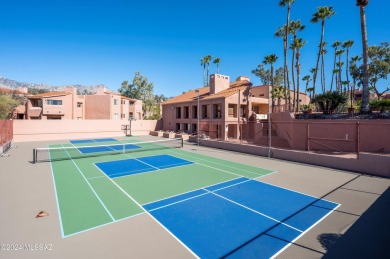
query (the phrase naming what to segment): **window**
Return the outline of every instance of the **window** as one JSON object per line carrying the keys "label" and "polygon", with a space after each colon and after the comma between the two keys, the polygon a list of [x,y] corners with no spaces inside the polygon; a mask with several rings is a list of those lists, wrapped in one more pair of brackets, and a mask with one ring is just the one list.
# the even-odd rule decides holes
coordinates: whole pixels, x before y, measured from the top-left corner
{"label": "window", "polygon": [[62,105],[62,100],[47,100],[47,105]]}
{"label": "window", "polygon": [[47,120],[61,120],[61,116],[47,116]]}
{"label": "window", "polygon": [[121,104],[125,105],[126,104],[126,100],[121,100]]}
{"label": "window", "polygon": [[244,105],[240,105],[240,116],[242,117],[246,117],[246,107],[248,106]]}
{"label": "window", "polygon": [[135,102],[131,101],[129,101],[129,105],[131,106],[134,105]]}
{"label": "window", "polygon": [[192,131],[193,133],[197,133],[197,124],[192,124]]}
{"label": "window", "polygon": [[77,107],[82,107],[82,103],[81,102],[77,102]]}
{"label": "window", "polygon": [[118,99],[114,99],[114,105],[118,105]]}
{"label": "window", "polygon": [[31,100],[31,103],[32,107],[42,107],[42,100]]}
{"label": "window", "polygon": [[177,119],[181,118],[181,107],[176,107],[176,118],[179,118]]}
{"label": "window", "polygon": [[198,106],[192,106],[192,118],[195,119],[198,117]]}
{"label": "window", "polygon": [[228,104],[228,116],[231,117],[237,117],[237,105],[235,104]]}
{"label": "window", "polygon": [[189,108],[190,107],[186,106],[184,108],[184,118],[189,118]]}
{"label": "window", "polygon": [[259,108],[261,107],[257,106],[253,106],[252,109],[252,111],[256,113],[257,114],[261,113],[260,112],[260,109]]}
{"label": "window", "polygon": [[202,105],[202,118],[208,118],[208,105]]}
{"label": "window", "polygon": [[118,119],[118,113],[114,113],[114,118],[113,116],[114,120],[116,120]]}
{"label": "window", "polygon": [[180,123],[176,123],[176,132],[180,131]]}
{"label": "window", "polygon": [[214,104],[213,107],[213,118],[222,118],[222,113],[221,109],[222,105],[220,104]]}

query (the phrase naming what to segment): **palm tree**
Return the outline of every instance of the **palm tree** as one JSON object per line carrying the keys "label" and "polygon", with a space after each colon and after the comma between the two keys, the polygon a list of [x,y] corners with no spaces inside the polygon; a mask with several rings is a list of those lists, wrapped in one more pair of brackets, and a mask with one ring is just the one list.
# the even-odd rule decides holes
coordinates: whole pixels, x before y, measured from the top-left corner
{"label": "palm tree", "polygon": [[[305,27],[306,26],[302,25],[300,20],[296,20],[298,21],[291,21],[289,27],[289,33],[293,35],[293,42],[290,46],[290,49],[292,49],[291,70],[292,79],[294,95],[293,100],[295,100],[295,96],[296,86],[294,75],[294,60],[296,48],[292,46],[294,45],[294,43],[297,38],[297,32],[298,32],[302,31]],[[294,103],[293,101],[293,105],[294,107]]]}
{"label": "palm tree", "polygon": [[[349,80],[349,66],[348,68],[349,60],[349,48],[353,46],[354,42],[355,41],[349,40],[344,42],[343,42],[342,46],[345,50],[346,52],[346,80],[347,82],[348,92],[350,91]],[[351,100],[351,107],[352,105],[352,98]]]}
{"label": "palm tree", "polygon": [[362,37],[363,59],[363,83],[362,96],[361,111],[366,112],[368,112],[370,108],[369,105],[369,83],[368,85],[369,77],[368,56],[368,45],[367,34],[366,25],[365,6],[368,5],[368,0],[356,0],[357,7],[358,5],[360,9],[360,11],[361,31]]}
{"label": "palm tree", "polygon": [[207,86],[206,68],[207,62],[206,57],[204,57],[200,59],[201,63],[201,66],[203,66],[203,86]]}
{"label": "palm tree", "polygon": [[212,60],[212,56],[211,55],[207,55],[206,57],[205,55],[205,59],[207,66],[207,75],[206,79],[207,78],[206,80],[207,84],[206,83],[207,87],[209,83],[208,84],[209,80],[209,69],[210,61]]}
{"label": "palm tree", "polygon": [[327,49],[326,51],[325,47],[327,43],[328,42],[324,42],[322,43],[323,47],[322,45],[321,58],[321,81],[322,91],[324,94],[325,90],[325,69],[324,56],[327,52]]}
{"label": "palm tree", "polygon": [[316,86],[316,82],[318,69],[320,58],[321,55],[323,55],[322,50],[323,45],[322,44],[324,40],[324,34],[325,20],[328,19],[335,14],[335,13],[332,6],[329,7],[325,6],[323,7],[319,7],[317,8],[317,12],[313,14],[311,21],[312,22],[317,24],[320,20],[321,22],[321,36],[320,40],[319,49],[316,66],[316,70],[314,74],[313,75],[313,95],[315,95]]}
{"label": "palm tree", "polygon": [[[334,54],[334,58],[333,71],[336,69],[336,60],[337,56],[336,53],[338,49],[338,48],[341,44],[341,42],[339,41],[335,41],[332,45],[333,48],[335,49]],[[333,82],[335,75],[333,72],[332,76],[330,90],[331,92],[333,87]]]}
{"label": "palm tree", "polygon": [[310,76],[311,75],[307,75],[303,77],[302,80],[303,81],[307,82],[306,83],[305,89],[305,93],[309,92],[308,91],[308,85],[311,80],[312,80]]}
{"label": "palm tree", "polygon": [[336,89],[339,93],[342,93],[342,80],[341,76],[342,72],[342,67],[344,64],[345,63],[340,61],[336,63],[336,64],[338,68],[337,67],[338,79],[336,85],[337,86]]}
{"label": "palm tree", "polygon": [[[300,50],[306,43],[306,41],[303,41],[302,38],[296,38],[293,43],[294,47],[296,50],[296,55],[295,57],[296,61],[297,77],[297,96],[295,96],[295,91],[294,94],[294,103],[293,105],[295,109],[296,107],[296,111],[299,111],[300,106],[299,108],[300,102],[299,103],[300,85],[300,62],[299,64],[300,58]],[[295,104],[296,101],[296,106]]]}
{"label": "palm tree", "polygon": [[[284,92],[285,102],[287,105],[288,101],[287,89],[291,89],[289,87],[289,79],[287,62],[286,60],[283,69],[284,70],[283,77],[283,82]],[[287,45],[286,30],[286,25],[277,28],[277,30],[274,35],[276,37],[283,38],[283,41],[285,45]],[[287,52],[285,52],[285,59],[287,59]],[[286,72],[287,70],[287,74]]]}
{"label": "palm tree", "polygon": [[362,58],[358,56],[355,56],[351,58],[349,69],[350,70],[349,72],[351,75],[353,79],[353,83],[351,91],[351,101],[354,99],[355,95],[354,96],[356,85],[357,85],[357,81],[360,76],[360,72],[358,66],[357,67],[357,62],[361,60]]}
{"label": "palm tree", "polygon": [[217,69],[217,74],[219,74],[219,67],[220,61],[221,61],[219,57],[216,57],[213,62],[215,65],[216,63]]}
{"label": "palm tree", "polygon": [[344,51],[343,49],[340,49],[336,51],[336,55],[338,58],[338,62],[336,62],[337,70],[338,70],[338,74],[336,76],[337,78],[336,83],[336,87],[337,91],[342,92],[341,85],[340,85],[342,80],[341,75],[343,62],[341,62],[341,58]]}
{"label": "palm tree", "polygon": [[283,7],[287,6],[286,24],[284,30],[285,28],[284,37],[284,78],[285,94],[285,98],[287,98],[287,88],[289,92],[290,88],[288,72],[288,63],[287,56],[288,42],[289,24],[291,8],[291,4],[295,2],[295,0],[280,0],[279,2],[279,6]]}
{"label": "palm tree", "polygon": [[[268,65],[268,63],[271,67],[271,88],[275,87],[274,86],[274,69],[273,65],[276,61],[278,58],[275,54],[271,54],[271,55],[266,56],[263,61],[263,64]],[[272,110],[274,110],[274,104],[273,102]]]}

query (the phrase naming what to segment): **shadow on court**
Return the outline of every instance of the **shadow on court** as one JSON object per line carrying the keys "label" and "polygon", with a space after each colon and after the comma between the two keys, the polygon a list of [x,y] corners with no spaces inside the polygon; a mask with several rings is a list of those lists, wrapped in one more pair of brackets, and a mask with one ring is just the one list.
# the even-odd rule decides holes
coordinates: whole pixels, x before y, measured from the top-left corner
{"label": "shadow on court", "polygon": [[[322,245],[329,250],[323,258],[327,259],[328,258],[379,258],[389,257],[390,253],[390,188],[389,187],[349,229],[346,233],[339,238],[322,235],[318,238]],[[330,243],[335,242],[334,246]]]}

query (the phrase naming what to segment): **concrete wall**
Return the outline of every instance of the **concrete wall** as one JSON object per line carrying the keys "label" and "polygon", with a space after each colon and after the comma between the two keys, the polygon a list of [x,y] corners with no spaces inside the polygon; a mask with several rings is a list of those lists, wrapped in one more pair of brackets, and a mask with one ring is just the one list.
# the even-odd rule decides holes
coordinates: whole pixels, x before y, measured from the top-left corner
{"label": "concrete wall", "polygon": [[[314,165],[325,166],[331,168],[352,171],[378,176],[390,178],[390,159],[389,155],[384,155],[364,153],[360,154],[359,158],[349,158],[333,156],[290,150],[278,149],[272,148],[272,158],[274,158]],[[267,156],[268,152],[268,148],[251,145],[242,145],[233,143],[209,140],[202,140],[201,138],[200,142],[202,146],[206,146],[216,148],[263,156]]]}
{"label": "concrete wall", "polygon": [[[31,141],[54,140],[67,139],[90,138],[106,137],[125,136],[125,133],[121,130],[121,126],[130,124],[128,121],[114,120],[14,120],[14,141],[17,142]],[[138,121],[132,121],[132,135],[148,135],[150,131],[159,130],[162,128],[161,121],[151,120],[144,120]]]}

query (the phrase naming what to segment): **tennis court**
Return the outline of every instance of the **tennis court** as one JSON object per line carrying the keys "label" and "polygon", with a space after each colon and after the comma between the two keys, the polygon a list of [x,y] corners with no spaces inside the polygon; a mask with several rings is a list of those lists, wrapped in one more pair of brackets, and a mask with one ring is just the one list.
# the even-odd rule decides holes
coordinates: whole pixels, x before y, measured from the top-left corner
{"label": "tennis court", "polygon": [[144,215],[150,216],[166,231],[194,255],[203,258],[218,258],[223,257],[244,258],[268,258],[276,255],[335,210],[339,204],[294,191],[258,181],[262,177],[275,172],[271,170],[182,150],[182,140],[140,141],[134,138],[124,140],[116,139],[88,140],[70,140],[69,144],[51,145],[51,149],[34,151],[34,161],[51,161],[62,234],[65,238],[96,229],[106,225]]}

